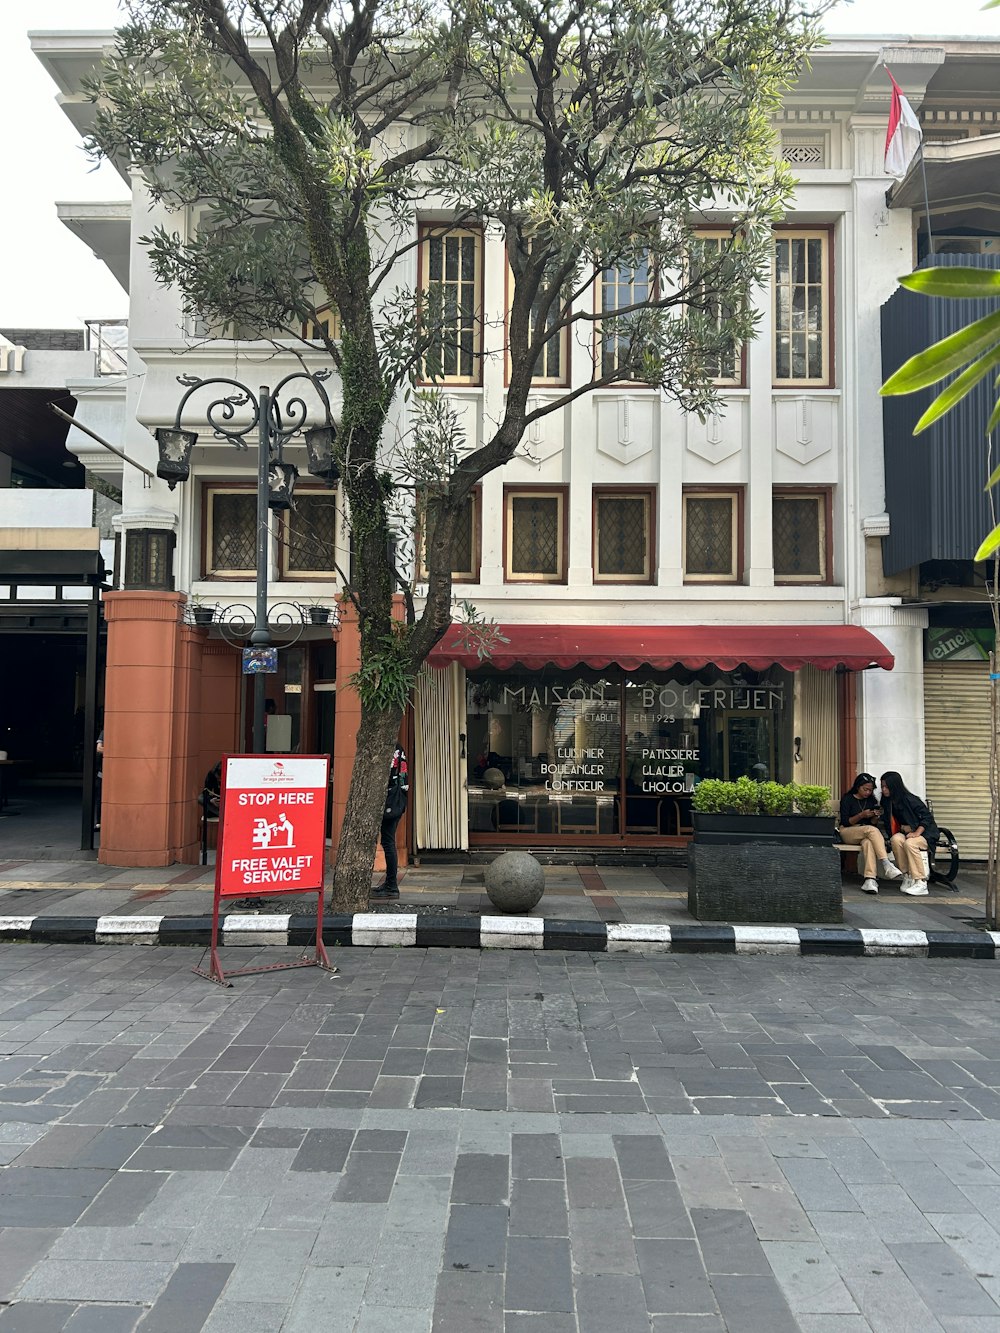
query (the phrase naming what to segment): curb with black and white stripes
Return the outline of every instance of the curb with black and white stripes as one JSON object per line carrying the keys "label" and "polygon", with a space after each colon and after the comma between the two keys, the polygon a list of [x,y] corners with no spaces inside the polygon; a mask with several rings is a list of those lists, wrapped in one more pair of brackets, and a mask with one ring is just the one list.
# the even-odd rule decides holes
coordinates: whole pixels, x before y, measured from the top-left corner
{"label": "curb with black and white stripes", "polygon": [[[326,916],[324,920],[324,943],[342,946],[511,948],[611,952],[642,952],[864,956],[916,956],[990,960],[1000,956],[1000,932],[963,932],[853,928],[833,926],[807,927],[740,925],[669,925],[557,920],[514,916],[440,916],[401,912]],[[211,916],[59,916],[0,916],[0,941],[11,942],[210,946]],[[315,941],[315,918],[307,916],[267,914],[227,915],[220,919],[219,946],[308,946]]]}

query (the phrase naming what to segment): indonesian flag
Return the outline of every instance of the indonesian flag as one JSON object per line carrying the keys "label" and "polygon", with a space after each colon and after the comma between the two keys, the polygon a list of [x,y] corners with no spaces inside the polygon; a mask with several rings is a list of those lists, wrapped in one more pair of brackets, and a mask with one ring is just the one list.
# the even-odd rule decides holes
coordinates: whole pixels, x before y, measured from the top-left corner
{"label": "indonesian flag", "polygon": [[892,85],[892,95],[885,146],[885,173],[897,179],[902,179],[906,174],[913,159],[920,148],[922,134],[919,122],[909,103],[890,72],[885,69]]}

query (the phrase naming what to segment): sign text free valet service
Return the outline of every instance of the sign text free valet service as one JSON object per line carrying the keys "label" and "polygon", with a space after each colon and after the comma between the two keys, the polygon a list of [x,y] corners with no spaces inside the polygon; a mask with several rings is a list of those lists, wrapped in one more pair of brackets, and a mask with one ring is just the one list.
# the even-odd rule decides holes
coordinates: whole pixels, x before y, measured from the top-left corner
{"label": "sign text free valet service", "polygon": [[328,759],[321,756],[230,756],[225,760],[220,855],[220,890],[223,895],[304,891],[322,888],[324,863],[326,804],[328,788]]}

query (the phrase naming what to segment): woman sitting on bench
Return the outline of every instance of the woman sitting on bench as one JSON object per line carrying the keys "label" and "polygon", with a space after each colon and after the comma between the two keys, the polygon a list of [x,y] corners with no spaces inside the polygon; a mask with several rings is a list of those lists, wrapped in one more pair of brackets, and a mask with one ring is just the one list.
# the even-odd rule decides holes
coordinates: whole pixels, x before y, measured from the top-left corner
{"label": "woman sitting on bench", "polygon": [[911,896],[926,896],[928,892],[925,864],[929,865],[929,859],[923,854],[938,845],[939,830],[925,801],[906,788],[899,772],[889,771],[882,775],[881,780],[883,822],[890,834],[890,841],[897,865],[904,873],[900,891]]}
{"label": "woman sitting on bench", "polygon": [[852,788],[842,796],[840,803],[839,830],[843,843],[858,846],[862,861],[863,878],[862,891],[872,894],[878,894],[877,872],[886,880],[901,880],[904,874],[888,861],[885,841],[878,824],[881,817],[881,807],[874,795],[876,780],[872,774],[861,773],[855,778]]}

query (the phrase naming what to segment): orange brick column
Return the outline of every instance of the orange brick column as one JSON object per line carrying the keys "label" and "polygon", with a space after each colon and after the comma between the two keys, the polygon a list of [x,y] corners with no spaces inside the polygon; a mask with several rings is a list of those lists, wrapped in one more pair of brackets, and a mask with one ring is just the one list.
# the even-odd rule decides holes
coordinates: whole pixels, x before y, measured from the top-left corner
{"label": "orange brick column", "polygon": [[107,592],[103,599],[108,629],[105,710],[101,846],[98,858],[102,864],[127,867],[166,866],[182,858],[197,859],[197,796],[203,775],[197,772],[196,732],[200,709],[201,656],[205,633],[180,623],[185,596],[179,593],[134,590]]}

